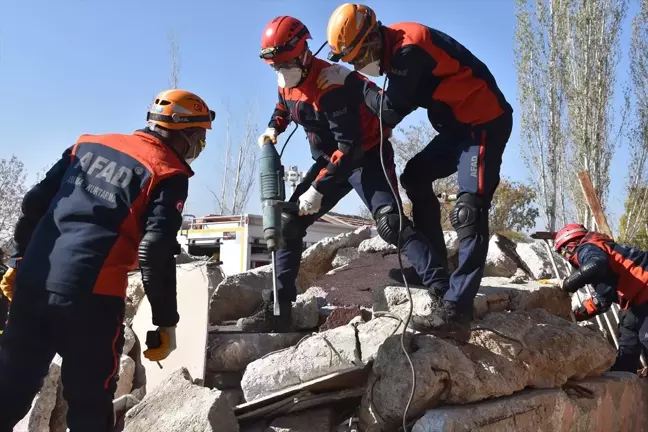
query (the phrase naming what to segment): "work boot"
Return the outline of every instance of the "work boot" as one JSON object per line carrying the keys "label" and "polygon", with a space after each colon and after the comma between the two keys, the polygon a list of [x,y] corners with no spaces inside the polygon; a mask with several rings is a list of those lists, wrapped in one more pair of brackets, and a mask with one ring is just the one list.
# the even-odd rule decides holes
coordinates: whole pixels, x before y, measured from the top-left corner
{"label": "work boot", "polygon": [[237,326],[242,332],[259,333],[285,333],[293,331],[292,318],[292,302],[280,302],[280,316],[274,316],[274,303],[272,290],[264,290],[262,293],[263,302],[254,314],[249,317],[238,319]]}
{"label": "work boot", "polygon": [[[423,286],[423,281],[416,271],[413,267],[404,267],[402,273],[400,268],[393,268],[389,270],[388,274],[389,278],[399,283],[404,285],[406,279],[408,285],[419,286]],[[403,274],[405,275],[405,279],[403,279]]]}
{"label": "work boot", "polygon": [[412,316],[409,327],[422,333],[431,334],[440,337],[449,337],[459,341],[465,342],[469,340],[471,327],[470,324],[472,320],[472,314],[460,311],[455,302],[448,301],[444,301],[442,307],[433,309],[430,315],[424,316],[420,316],[416,315]]}

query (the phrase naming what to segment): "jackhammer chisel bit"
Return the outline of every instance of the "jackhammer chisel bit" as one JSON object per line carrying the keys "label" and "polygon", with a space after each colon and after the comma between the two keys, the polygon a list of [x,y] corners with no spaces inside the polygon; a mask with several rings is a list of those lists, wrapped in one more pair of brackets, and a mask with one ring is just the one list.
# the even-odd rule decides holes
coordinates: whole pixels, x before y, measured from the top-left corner
{"label": "jackhammer chisel bit", "polygon": [[297,203],[285,202],[284,168],[281,163],[280,156],[272,142],[268,139],[262,147],[259,166],[260,176],[260,192],[263,216],[263,227],[264,237],[268,249],[271,253],[273,278],[274,315],[278,316],[280,312],[276,274],[276,261],[275,253],[281,242],[281,212],[295,212],[299,209]]}

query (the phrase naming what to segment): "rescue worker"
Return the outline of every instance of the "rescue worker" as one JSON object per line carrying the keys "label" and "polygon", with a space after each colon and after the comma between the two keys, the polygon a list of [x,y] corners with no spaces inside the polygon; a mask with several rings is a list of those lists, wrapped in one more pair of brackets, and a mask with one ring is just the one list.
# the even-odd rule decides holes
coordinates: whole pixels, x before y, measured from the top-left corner
{"label": "rescue worker", "polygon": [[0,432],[8,432],[26,414],[46,375],[55,352],[62,356],[63,395],[68,403],[67,426],[71,432],[111,431],[114,423],[112,402],[116,386],[115,378],[124,341],[123,322],[128,271],[140,267],[145,292],[152,308],[152,323],[160,331],[161,346],[144,351],[144,356],[153,362],[163,360],[176,348],[175,327],[179,319],[176,300],[175,254],[179,253],[176,235],[181,226],[183,208],[188,192],[188,179],[194,174],[189,165],[205,147],[206,130],[210,129],[215,115],[200,97],[184,90],[166,90],[157,96],[147,116],[148,126],[131,134],[83,135],[65,151],[43,180],[26,193],[22,203],[22,214],[13,233],[16,246],[3,281],[3,289],[12,302],[9,320],[0,344]]}
{"label": "rescue worker", "polygon": [[[263,31],[260,57],[276,71],[278,83],[278,102],[266,130],[259,138],[259,145],[263,146],[267,140],[276,143],[277,137],[293,121],[304,127],[309,143],[314,163],[289,200],[299,205],[299,214],[283,213],[282,218],[282,235],[284,244],[276,253],[278,288],[281,316],[273,316],[273,300],[271,291],[264,292],[264,302],[257,313],[250,317],[239,320],[238,325],[243,331],[260,332],[283,332],[292,330],[291,303],[297,295],[295,283],[299,271],[303,241],[307,228],[329,211],[353,188],[375,218],[378,234],[389,243],[397,245],[400,220],[397,203],[390,186],[397,188],[393,151],[387,137],[390,131],[385,129],[383,148],[384,165],[392,181],[388,182],[381,166],[380,135],[377,118],[369,113],[360,94],[350,92],[342,86],[333,86],[323,91],[318,89],[316,81],[321,71],[331,66],[328,62],[314,57],[306,43],[311,37],[307,28],[301,21],[289,16],[281,16],[272,20]],[[428,269],[438,258],[434,257],[430,246],[423,236],[414,231],[406,217],[400,243],[404,253],[430,286],[434,282]]]}
{"label": "rescue worker", "polygon": [[[374,77],[385,75],[390,83],[384,93],[368,83],[358,74],[342,66],[326,68],[318,79],[320,88],[343,84],[355,94],[362,95],[371,112],[382,117],[383,128],[394,128],[409,114],[420,107],[426,109],[429,120],[438,134],[424,149],[407,162],[400,180],[412,204],[414,226],[424,234],[442,259],[435,263],[434,278],[439,281],[430,294],[444,297],[443,307],[435,310],[428,316],[414,316],[410,324],[414,329],[439,335],[469,335],[473,304],[483,274],[489,239],[488,214],[493,195],[499,183],[502,156],[512,129],[512,110],[487,67],[466,48],[443,32],[417,23],[407,22],[386,26],[381,23],[372,9],[360,4],[344,3],[333,12],[328,22],[327,39],[331,49],[329,60],[351,63],[357,72]],[[459,266],[450,277],[447,271],[447,253],[441,226],[440,206],[432,187],[432,181],[458,173],[458,198],[449,218],[460,239]]]}
{"label": "rescue worker", "polygon": [[648,275],[648,252],[616,243],[606,235],[596,232],[590,232],[581,224],[568,224],[555,235],[555,250],[566,258],[575,269],[563,282],[562,289],[570,294],[590,283],[595,289],[595,294],[574,311],[576,320],[581,321],[589,319],[607,311],[615,301],[623,307],[619,316],[619,330],[617,358],[611,370],[637,373],[642,346],[648,348]]}

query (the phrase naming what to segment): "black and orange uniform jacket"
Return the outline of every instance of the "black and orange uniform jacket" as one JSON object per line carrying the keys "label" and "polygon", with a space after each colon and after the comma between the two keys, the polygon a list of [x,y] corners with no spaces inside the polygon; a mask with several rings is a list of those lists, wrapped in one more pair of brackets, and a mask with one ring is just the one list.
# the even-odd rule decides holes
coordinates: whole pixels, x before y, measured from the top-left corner
{"label": "black and orange uniform jacket", "polygon": [[[438,132],[464,132],[472,126],[484,124],[513,111],[498,87],[496,81],[485,64],[454,39],[440,31],[420,24],[407,22],[380,27],[383,44],[383,57],[380,67],[389,79],[383,102],[383,123],[392,128],[418,107],[426,109],[430,122]],[[376,116],[380,111],[380,92],[363,82],[359,73],[350,73],[344,84],[364,93],[366,104]]]}
{"label": "black and orange uniform jacket", "polygon": [[572,259],[572,264],[579,268],[564,282],[569,291],[574,292],[587,284],[594,285],[598,296],[602,303],[601,312],[606,309],[616,300],[622,305],[640,305],[648,302],[648,252],[618,244],[605,235],[595,232],[589,232],[579,244]]}
{"label": "black and orange uniform jacket", "polygon": [[[268,126],[275,129],[280,133],[284,131],[292,120],[303,127],[310,143],[312,156],[315,161],[325,159],[328,163],[319,173],[312,185],[321,193],[325,194],[335,188],[340,179],[346,177],[357,166],[364,152],[380,144],[380,133],[378,120],[367,108],[360,93],[353,93],[343,87],[338,85],[322,90],[317,87],[317,78],[323,69],[332,66],[327,62],[314,57],[307,76],[299,86],[292,88],[279,88],[279,99]],[[378,88],[368,80],[363,80],[370,87]],[[384,135],[389,137],[389,130],[385,129]]]}
{"label": "black and orange uniform jacket", "polygon": [[[16,289],[43,289],[68,296],[99,295],[125,297],[128,272],[140,264],[145,290],[153,311],[153,324],[159,326],[174,326],[178,321],[174,256],[178,248],[176,236],[182,222],[181,212],[188,193],[188,180],[194,173],[181,157],[148,129],[131,134],[82,135],[73,146],[67,149],[43,179],[25,195],[22,204],[22,215],[17,224],[14,235],[16,245],[12,265],[17,267]],[[159,239],[156,245],[146,243],[157,250],[142,250],[140,243],[145,234]]]}

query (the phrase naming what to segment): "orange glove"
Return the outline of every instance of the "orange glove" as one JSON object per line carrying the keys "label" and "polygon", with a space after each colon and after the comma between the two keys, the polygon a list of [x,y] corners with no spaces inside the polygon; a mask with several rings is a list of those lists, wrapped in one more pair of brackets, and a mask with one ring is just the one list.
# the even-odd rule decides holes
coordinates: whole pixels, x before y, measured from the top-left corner
{"label": "orange glove", "polygon": [[16,272],[16,268],[9,267],[9,268],[4,275],[0,284],[0,289],[7,298],[11,301],[13,297],[13,289],[15,282]]}

